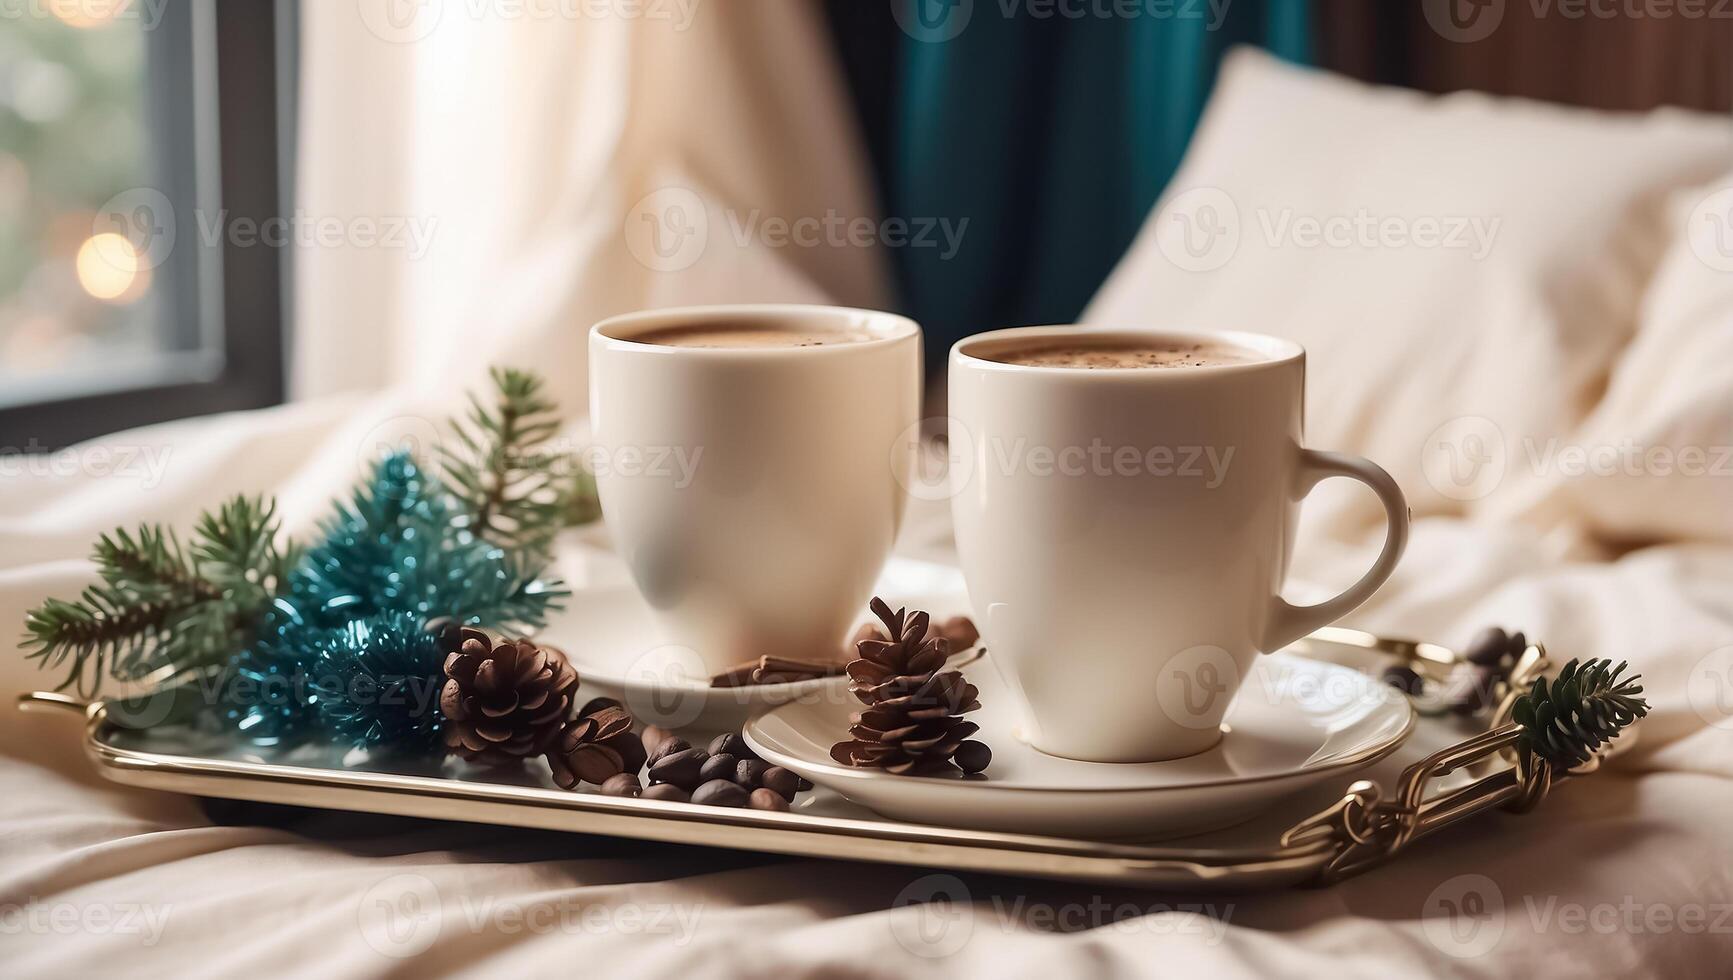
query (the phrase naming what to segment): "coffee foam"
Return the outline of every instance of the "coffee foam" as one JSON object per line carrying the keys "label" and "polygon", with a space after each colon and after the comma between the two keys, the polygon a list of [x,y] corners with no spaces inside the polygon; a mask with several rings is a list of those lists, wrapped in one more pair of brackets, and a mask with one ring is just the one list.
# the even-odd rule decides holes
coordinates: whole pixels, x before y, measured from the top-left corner
{"label": "coffee foam", "polygon": [[716,349],[739,348],[743,349],[798,348],[858,343],[874,339],[873,335],[863,330],[812,330],[773,326],[747,322],[738,324],[723,324],[709,323],[664,327],[629,338],[637,342],[671,347]]}
{"label": "coffee foam", "polygon": [[1259,359],[1247,351],[1230,345],[1201,342],[1179,343],[1141,342],[1121,340],[1095,342],[1063,341],[1047,338],[1038,341],[979,354],[986,359],[1013,365],[1091,369],[1180,369],[1248,363]]}

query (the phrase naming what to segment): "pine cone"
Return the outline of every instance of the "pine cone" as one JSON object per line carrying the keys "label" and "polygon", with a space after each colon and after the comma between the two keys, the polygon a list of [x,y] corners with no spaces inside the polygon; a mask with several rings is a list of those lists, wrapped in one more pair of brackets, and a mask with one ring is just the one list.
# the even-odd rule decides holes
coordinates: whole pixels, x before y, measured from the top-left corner
{"label": "pine cone", "polygon": [[979,727],[959,716],[980,707],[977,690],[956,671],[941,671],[950,647],[943,637],[928,635],[930,616],[922,610],[909,615],[902,608],[893,613],[881,599],[873,598],[871,609],[884,625],[886,639],[863,639],[857,645],[860,658],[847,664],[851,692],[868,708],[856,716],[849,732],[855,738],[835,744],[830,753],[837,762],[856,767],[878,767],[895,774],[928,775],[954,770],[954,762],[969,772],[979,772],[991,756],[982,743],[966,741]]}
{"label": "pine cone", "polygon": [[1606,659],[1591,659],[1579,665],[1574,658],[1562,668],[1550,685],[1544,677],[1536,679],[1530,691],[1519,698],[1513,708],[1513,719],[1522,729],[1520,744],[1525,751],[1538,755],[1564,771],[1587,763],[1604,745],[1647,714],[1648,705],[1638,681],[1642,675],[1624,676],[1627,665],[1624,661],[1614,666]]}
{"label": "pine cone", "polygon": [[577,719],[565,725],[546,756],[555,781],[563,789],[574,789],[581,781],[600,785],[620,773],[636,775],[646,762],[646,753],[639,736],[632,731],[633,718],[623,705],[611,698],[597,698],[585,705]]}
{"label": "pine cone", "polygon": [[526,639],[493,641],[484,631],[466,626],[458,630],[445,630],[441,637],[448,645],[455,639],[457,648],[448,652],[443,669],[447,679],[439,703],[448,723],[443,731],[447,750],[467,760],[489,765],[508,765],[543,753],[558,734],[569,713],[579,678],[563,654],[550,647],[540,647]]}

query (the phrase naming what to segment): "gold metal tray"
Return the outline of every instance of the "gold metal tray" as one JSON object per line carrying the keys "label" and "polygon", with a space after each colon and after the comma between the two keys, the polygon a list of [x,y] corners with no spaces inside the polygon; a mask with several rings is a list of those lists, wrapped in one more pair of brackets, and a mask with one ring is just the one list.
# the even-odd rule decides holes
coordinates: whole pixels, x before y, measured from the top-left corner
{"label": "gold metal tray", "polygon": [[[1179,890],[1246,890],[1331,882],[1382,862],[1427,833],[1494,807],[1523,810],[1534,807],[1558,778],[1591,772],[1594,764],[1567,774],[1522,765],[1509,750],[1516,735],[1507,718],[1516,693],[1548,666],[1543,648],[1532,646],[1523,654],[1487,720],[1423,717],[1407,744],[1344,790],[1339,784],[1300,794],[1246,824],[1197,836],[1145,844],[1056,838],[913,824],[883,818],[822,788],[808,792],[790,814],[719,808],[560,791],[534,766],[510,780],[456,763],[410,765],[375,762],[335,747],[310,745],[279,753],[173,726],[134,728],[116,723],[107,704],[42,693],[24,696],[23,708],[70,708],[86,715],[85,747],[100,774],[121,784],[209,797],[586,833],[774,853]],[[1299,643],[1294,650],[1304,655],[1374,671],[1400,661],[1431,678],[1442,679],[1457,657],[1442,647],[1330,627]]]}

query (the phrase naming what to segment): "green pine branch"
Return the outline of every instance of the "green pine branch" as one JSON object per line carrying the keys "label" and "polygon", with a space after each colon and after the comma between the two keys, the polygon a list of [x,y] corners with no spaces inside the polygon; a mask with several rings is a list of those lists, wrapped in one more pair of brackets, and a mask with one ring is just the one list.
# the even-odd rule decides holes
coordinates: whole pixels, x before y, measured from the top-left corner
{"label": "green pine branch", "polygon": [[1519,750],[1546,760],[1563,771],[1588,762],[1602,746],[1618,736],[1622,730],[1647,714],[1648,706],[1638,681],[1642,675],[1623,676],[1628,664],[1621,662],[1615,668],[1608,659],[1591,659],[1580,664],[1573,658],[1550,684],[1545,677],[1537,679],[1529,692],[1518,698],[1513,707],[1513,720],[1522,727]]}
{"label": "green pine branch", "polygon": [[98,538],[92,553],[99,579],[73,600],[48,599],[27,615],[24,648],[40,668],[68,671],[60,686],[94,698],[106,679],[130,683],[169,667],[181,671],[226,665],[270,628],[266,612],[281,600],[329,625],[363,614],[400,610],[421,615],[458,615],[499,628],[536,627],[567,593],[559,584],[541,577],[557,529],[597,517],[593,481],[572,456],[549,451],[559,418],[538,377],[526,372],[498,368],[491,373],[497,394],[491,407],[472,397],[468,420],[455,422],[456,442],[443,456],[446,480],[424,473],[406,453],[382,464],[326,524],[319,545],[306,554],[279,541],[275,503],[240,496],[201,516],[185,542],[158,524],[117,530]]}
{"label": "green pine branch", "polygon": [[466,511],[459,524],[477,536],[510,549],[545,551],[561,526],[593,519],[581,470],[574,479],[572,457],[550,451],[547,443],[560,427],[555,403],[543,393],[543,379],[531,373],[509,368],[495,368],[490,372],[495,386],[495,401],[490,407],[472,395],[466,421],[453,422],[455,445],[441,447],[441,461],[446,483]]}
{"label": "green pine branch", "polygon": [[569,527],[581,526],[599,520],[601,516],[601,507],[595,476],[585,468],[579,459],[571,459],[569,482],[565,492],[563,523]]}
{"label": "green pine branch", "polygon": [[49,599],[26,615],[26,656],[47,670],[66,666],[67,676],[60,686],[94,697],[105,678],[129,683],[170,665],[180,670],[223,664],[244,642],[264,607],[279,589],[296,558],[295,550],[278,546],[275,503],[239,496],[198,520],[190,546],[184,547],[173,532],[156,525],[140,526],[135,533],[120,528],[99,538],[92,554],[100,581],[86,588],[76,600]]}

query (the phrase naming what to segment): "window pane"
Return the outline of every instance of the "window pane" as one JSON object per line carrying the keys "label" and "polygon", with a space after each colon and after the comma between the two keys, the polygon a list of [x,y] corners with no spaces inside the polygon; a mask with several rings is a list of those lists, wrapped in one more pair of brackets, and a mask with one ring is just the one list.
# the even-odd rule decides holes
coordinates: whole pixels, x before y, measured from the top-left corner
{"label": "window pane", "polygon": [[153,153],[149,142],[147,58],[148,5],[67,1],[24,5],[0,22],[0,401],[16,399],[26,389],[36,398],[76,394],[94,376],[118,368],[134,370],[172,348],[156,296],[170,238],[164,235],[166,198],[152,187]]}

